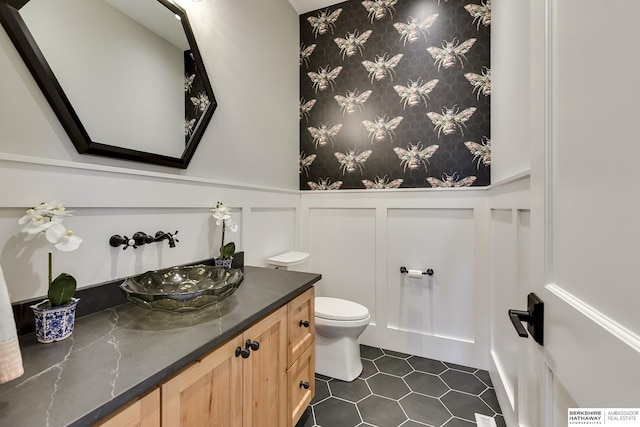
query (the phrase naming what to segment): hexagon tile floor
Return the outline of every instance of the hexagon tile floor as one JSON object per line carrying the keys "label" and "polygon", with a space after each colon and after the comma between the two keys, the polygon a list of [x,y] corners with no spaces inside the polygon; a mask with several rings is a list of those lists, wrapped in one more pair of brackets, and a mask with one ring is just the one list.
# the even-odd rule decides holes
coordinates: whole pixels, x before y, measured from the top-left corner
{"label": "hexagon tile floor", "polygon": [[316,374],[316,394],[310,406],[296,427],[417,427],[421,426],[442,427],[461,427],[476,426],[475,413],[493,417],[498,427],[504,427],[505,423],[491,382],[487,371],[367,346],[361,345],[361,356],[363,363],[363,371],[357,379],[349,383]]}

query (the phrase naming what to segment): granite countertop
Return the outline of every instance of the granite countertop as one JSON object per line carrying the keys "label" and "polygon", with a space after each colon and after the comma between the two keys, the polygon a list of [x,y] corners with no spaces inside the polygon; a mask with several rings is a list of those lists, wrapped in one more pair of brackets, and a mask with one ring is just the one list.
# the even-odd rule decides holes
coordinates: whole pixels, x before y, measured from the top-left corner
{"label": "granite countertop", "polygon": [[258,320],[309,288],[322,277],[318,274],[296,272],[255,267],[245,267],[243,282],[234,294],[221,303],[190,313],[168,313],[149,310],[129,303],[105,310],[77,319],[72,336],[61,342],[46,344],[38,343],[32,333],[21,338],[21,348],[25,372],[23,376],[0,386],[0,426],[88,426],[168,379],[181,369],[239,333]]}

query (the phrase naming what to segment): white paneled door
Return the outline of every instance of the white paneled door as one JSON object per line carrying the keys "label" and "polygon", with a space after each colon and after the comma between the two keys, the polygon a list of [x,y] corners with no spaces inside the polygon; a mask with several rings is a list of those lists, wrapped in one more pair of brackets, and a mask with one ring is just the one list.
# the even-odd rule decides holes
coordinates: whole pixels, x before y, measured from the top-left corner
{"label": "white paneled door", "polygon": [[[640,252],[640,199],[636,177],[640,152],[637,105],[640,101],[640,86],[637,75],[640,64],[637,54],[637,21],[640,16],[640,3],[636,0],[531,0],[532,56],[532,98],[531,245],[530,287],[545,303],[544,345],[540,346],[531,339],[522,341],[518,381],[518,423],[522,426],[540,426],[549,427],[571,425],[566,411],[570,408],[640,408],[640,283],[637,269]],[[607,420],[606,425],[640,425],[639,416],[636,424],[617,424]],[[516,308],[525,309],[525,299]]]}

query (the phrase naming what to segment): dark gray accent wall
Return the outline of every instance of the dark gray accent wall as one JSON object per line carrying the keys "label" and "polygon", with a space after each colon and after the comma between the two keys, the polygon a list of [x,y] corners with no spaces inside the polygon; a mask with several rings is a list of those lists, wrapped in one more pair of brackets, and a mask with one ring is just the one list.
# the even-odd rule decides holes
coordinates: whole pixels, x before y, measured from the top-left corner
{"label": "dark gray accent wall", "polygon": [[300,189],[307,190],[381,188],[414,188],[438,186],[482,186],[490,184],[490,0],[378,0],[374,1],[349,1],[300,16]]}

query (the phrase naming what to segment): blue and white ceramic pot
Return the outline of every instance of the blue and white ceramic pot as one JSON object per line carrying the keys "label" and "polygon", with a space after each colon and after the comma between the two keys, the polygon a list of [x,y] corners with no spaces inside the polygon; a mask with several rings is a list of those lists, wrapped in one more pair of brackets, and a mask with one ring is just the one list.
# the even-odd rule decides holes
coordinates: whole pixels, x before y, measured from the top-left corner
{"label": "blue and white ceramic pot", "polygon": [[63,306],[49,307],[49,301],[45,300],[35,305],[31,306],[35,317],[36,337],[39,342],[45,343],[49,343],[63,340],[71,335],[73,331],[75,322],[76,308],[79,298],[72,298],[71,302]]}
{"label": "blue and white ceramic pot", "polygon": [[229,269],[231,268],[233,260],[233,256],[228,258],[222,258],[224,259],[219,258],[215,258],[214,260],[215,266],[220,266]]}

